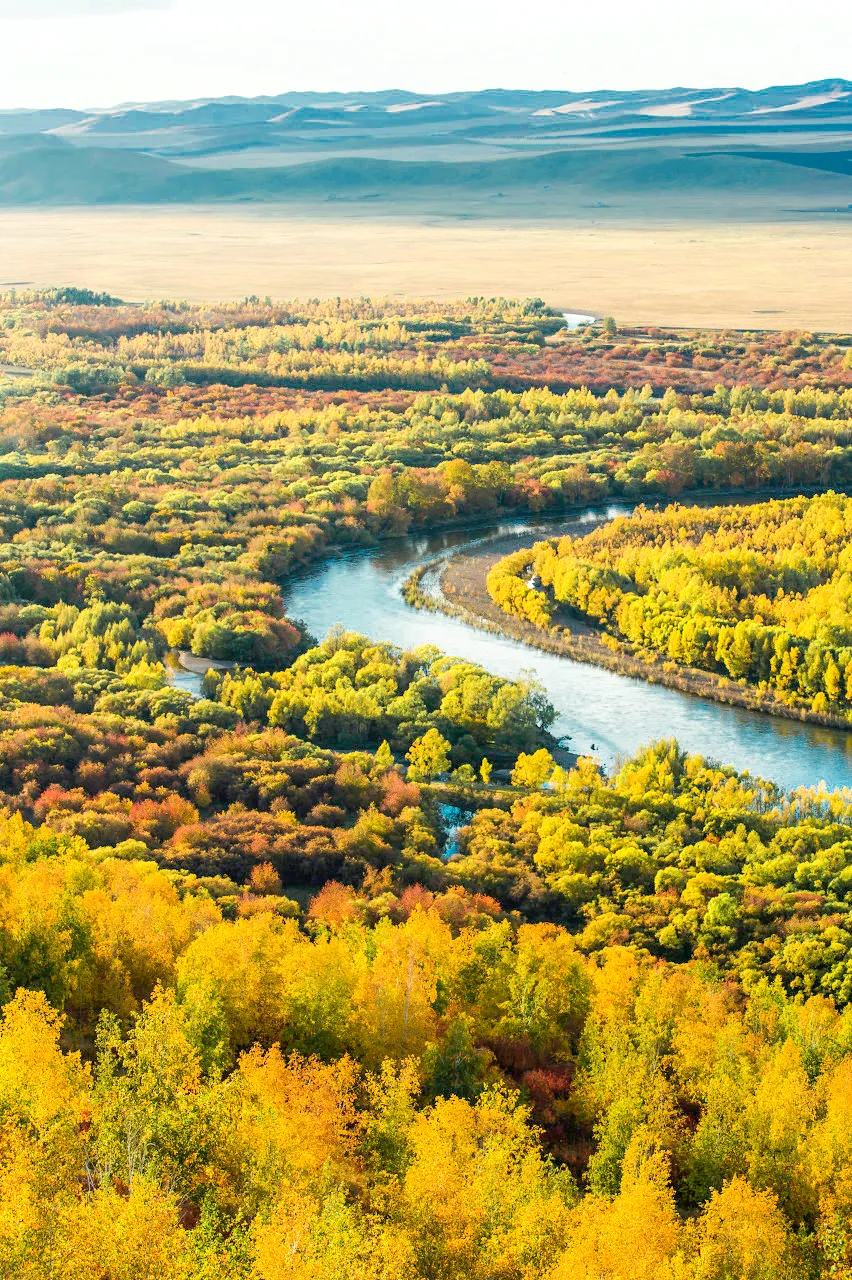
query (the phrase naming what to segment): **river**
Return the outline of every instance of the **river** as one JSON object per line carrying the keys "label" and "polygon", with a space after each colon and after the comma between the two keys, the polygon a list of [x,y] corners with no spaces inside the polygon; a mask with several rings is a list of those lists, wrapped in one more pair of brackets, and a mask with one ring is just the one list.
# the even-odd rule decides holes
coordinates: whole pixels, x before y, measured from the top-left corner
{"label": "river", "polygon": [[[452,655],[472,660],[507,679],[531,673],[542,683],[558,713],[553,733],[567,736],[572,751],[596,754],[605,766],[611,766],[617,755],[632,754],[640,745],[662,737],[676,737],[685,748],[775,782],[788,789],[825,782],[831,789],[852,784],[852,734],[733,708],[543,652],[512,639],[478,630],[460,620],[407,607],[401,596],[401,585],[414,566],[435,554],[481,540],[486,534],[458,531],[440,534],[414,535],[367,551],[339,554],[289,580],[283,594],[291,617],[303,619],[314,636],[322,637],[336,624],[406,649],[432,644]],[[487,532],[495,537],[527,529],[532,536],[558,536],[560,524],[507,520]],[[600,520],[600,511],[591,510],[569,519]],[[613,516],[627,508],[612,508]]]}

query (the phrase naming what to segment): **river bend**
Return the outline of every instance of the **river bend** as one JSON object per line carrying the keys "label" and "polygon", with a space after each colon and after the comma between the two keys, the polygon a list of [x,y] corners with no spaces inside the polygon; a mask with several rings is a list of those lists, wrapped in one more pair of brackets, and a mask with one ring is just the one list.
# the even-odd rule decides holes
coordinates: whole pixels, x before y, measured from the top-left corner
{"label": "river bend", "polygon": [[[774,781],[789,789],[825,782],[831,789],[852,784],[852,734],[730,707],[535,649],[518,641],[473,628],[461,620],[408,607],[401,597],[401,584],[416,565],[442,551],[527,529],[531,540],[560,533],[560,523],[507,520],[485,534],[468,531],[409,536],[366,551],[339,554],[288,581],[284,594],[289,615],[303,620],[314,635],[321,638],[336,624],[406,649],[432,644],[452,655],[471,660],[504,677],[513,679],[531,671],[544,686],[558,713],[553,733],[568,736],[570,748],[579,753],[593,752],[609,767],[618,754],[630,754],[643,744],[660,737],[676,737],[685,748]],[[570,522],[600,520],[600,510],[571,515]],[[629,508],[615,506],[610,514],[621,514]]]}

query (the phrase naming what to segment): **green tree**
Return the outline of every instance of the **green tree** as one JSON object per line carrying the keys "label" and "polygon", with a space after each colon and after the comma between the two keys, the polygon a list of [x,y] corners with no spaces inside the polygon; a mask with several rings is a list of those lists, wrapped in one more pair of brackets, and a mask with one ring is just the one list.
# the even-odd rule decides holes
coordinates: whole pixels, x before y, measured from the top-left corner
{"label": "green tree", "polygon": [[374,770],[377,775],[383,775],[393,768],[394,762],[393,754],[387,741],[383,740],[376,752],[374,758]]}
{"label": "green tree", "polygon": [[431,728],[421,737],[414,741],[406,757],[409,763],[408,777],[414,781],[427,780],[447,772],[450,768],[450,744],[435,728]]}

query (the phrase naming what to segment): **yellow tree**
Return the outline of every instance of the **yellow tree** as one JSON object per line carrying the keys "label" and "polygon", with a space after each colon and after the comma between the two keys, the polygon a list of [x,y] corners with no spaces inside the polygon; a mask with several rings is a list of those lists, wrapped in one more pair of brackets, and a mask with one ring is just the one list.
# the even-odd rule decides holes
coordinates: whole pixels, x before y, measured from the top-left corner
{"label": "yellow tree", "polygon": [[684,1253],[686,1264],[683,1274],[691,1280],[793,1280],[796,1274],[789,1233],[774,1196],[768,1192],[754,1190],[743,1178],[735,1177],[720,1191],[714,1193],[700,1218],[690,1225]]}
{"label": "yellow tree", "polygon": [[401,1230],[366,1217],[348,1202],[342,1188],[334,1187],[321,1196],[290,1188],[284,1189],[274,1206],[255,1220],[251,1235],[254,1280],[328,1280],[331,1276],[345,1280],[418,1280],[413,1246]]}
{"label": "yellow tree", "polygon": [[[59,1224],[61,1243],[50,1275],[58,1280],[77,1280],[85,1276],[108,1280],[200,1280],[190,1262],[188,1233],[180,1226],[178,1199],[145,1179],[139,1179],[130,1193],[122,1194],[112,1186],[100,1188],[69,1206],[63,1214]],[[220,1271],[221,1280],[228,1280]]]}
{"label": "yellow tree", "polygon": [[59,1216],[77,1200],[85,1166],[82,1133],[91,1105],[90,1079],[77,1054],[62,1055],[59,1043],[61,1019],[48,1005],[43,994],[21,990],[6,1007],[0,1027],[0,1260],[0,1274],[31,1276],[49,1275],[59,1243]]}
{"label": "yellow tree", "polygon": [[132,1190],[138,1180],[156,1181],[189,1195],[206,1182],[206,1169],[217,1140],[215,1127],[217,1083],[203,1080],[200,1051],[191,1041],[186,1017],[172,992],[157,988],[152,1001],[139,1013],[126,1037],[114,1017],[105,1017],[99,1026],[94,1118],[90,1143],[94,1173],[99,1184],[106,1186],[120,1184]]}
{"label": "yellow tree", "polygon": [[529,1124],[527,1107],[519,1106],[515,1096],[489,1089],[473,1104],[459,1098],[439,1099],[433,1107],[418,1116],[410,1131],[411,1160],[402,1185],[402,1210],[416,1241],[418,1261],[423,1274],[449,1280],[490,1280],[494,1277],[540,1276],[551,1266],[564,1242],[563,1229],[567,1209],[576,1195],[569,1176],[555,1171],[541,1151],[538,1132]]}
{"label": "yellow tree", "polygon": [[823,1076],[818,1085],[822,1106],[822,1116],[812,1130],[807,1150],[813,1184],[819,1200],[819,1217],[818,1236],[826,1263],[835,1269],[829,1273],[845,1279],[852,1274],[852,1057],[846,1057]]}
{"label": "yellow tree", "polygon": [[268,1046],[278,1043],[304,1052],[341,1053],[347,1047],[352,994],[357,978],[356,957],[343,937],[331,936],[311,942],[292,920],[283,921],[267,912],[256,916],[218,925],[196,938],[178,964],[178,988],[182,995],[211,983],[222,1007],[234,1054],[257,1043]]}
{"label": "yellow tree", "polygon": [[567,1223],[567,1245],[549,1280],[665,1280],[672,1275],[671,1266],[679,1243],[680,1227],[669,1182],[666,1161],[660,1154],[642,1157],[642,1138],[638,1134],[627,1153],[620,1192],[613,1199],[588,1194],[571,1213]]}
{"label": "yellow tree", "polygon": [[420,1056],[428,1042],[436,1038],[437,1020],[434,1006],[440,960],[451,953],[452,941],[449,927],[433,912],[415,910],[404,924],[396,926],[387,921],[380,922],[372,936],[373,959],[363,973],[355,992],[355,1013],[361,1029],[361,1041],[366,1062],[377,1064],[385,1057],[404,1058],[410,1055]]}
{"label": "yellow tree", "polygon": [[568,932],[553,924],[521,925],[517,934],[516,950],[507,976],[507,991],[498,1032],[529,1042],[537,1048],[563,1058],[569,1056],[589,1009],[591,985],[584,962]]}
{"label": "yellow tree", "polygon": [[330,1175],[352,1172],[357,1139],[355,1096],[358,1068],[349,1057],[329,1064],[295,1055],[285,1058],[276,1045],[266,1053],[257,1047],[243,1056],[229,1084],[230,1126],[223,1138],[222,1158],[232,1185],[236,1205],[249,1214],[275,1196],[283,1179],[303,1186],[318,1178],[323,1169]]}
{"label": "yellow tree", "polygon": [[550,753],[543,747],[533,753],[521,753],[518,757],[511,776],[512,786],[519,787],[537,789],[542,787],[550,778],[555,768],[555,763]]}

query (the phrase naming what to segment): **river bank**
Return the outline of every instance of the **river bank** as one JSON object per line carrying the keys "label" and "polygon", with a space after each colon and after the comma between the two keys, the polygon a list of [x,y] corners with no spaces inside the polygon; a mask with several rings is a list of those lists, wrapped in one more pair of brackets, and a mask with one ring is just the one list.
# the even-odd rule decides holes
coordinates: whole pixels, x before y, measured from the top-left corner
{"label": "river bank", "polygon": [[189,693],[199,699],[202,695],[204,677],[209,670],[232,671],[236,664],[232,661],[218,660],[197,656],[186,650],[173,650],[166,657],[166,675],[168,682],[172,687]]}
{"label": "river bank", "polygon": [[[709,672],[629,652],[618,642],[607,644],[604,637],[584,620],[564,616],[560,624],[546,631],[525,620],[506,613],[491,599],[486,586],[487,574],[503,557],[529,545],[529,534],[514,533],[416,568],[403,585],[403,595],[410,606],[444,612],[480,629],[505,636],[544,651],[693,696],[771,716],[827,728],[849,731],[852,725],[847,719],[788,705],[769,693]],[[584,531],[607,522],[604,517],[582,525]]]}
{"label": "river bank", "polygon": [[[482,622],[477,628],[448,610],[431,612],[407,606],[401,587],[424,562],[430,565],[426,588],[434,594],[433,578],[444,568],[439,562],[466,548],[476,551],[490,548],[496,533],[478,533],[421,533],[386,541],[380,546],[328,557],[281,584],[287,615],[302,619],[312,635],[323,636],[336,625],[408,651],[428,645],[463,661],[476,663],[507,680],[538,679],[558,713],[551,731],[576,755],[596,755],[606,769],[657,738],[676,738],[687,752],[704,756],[773,781],[786,790],[813,786],[823,780],[830,789],[848,786],[852,775],[852,733],[764,714],[690,694],[555,653],[506,635],[503,627]],[[609,513],[589,507],[573,512],[555,531],[550,521],[516,519],[497,532],[522,536],[527,543],[561,530],[570,520],[586,528]]]}
{"label": "river bank", "polygon": [[[403,531],[362,532],[364,536],[359,540],[332,541],[311,550],[278,578],[284,587],[313,572],[325,562],[374,554],[410,539],[431,539],[450,536],[481,533],[480,542],[491,541],[491,536],[500,537],[502,527],[524,524],[528,533],[539,529],[545,534],[548,526],[557,525],[565,529],[586,532],[618,515],[629,515],[640,505],[652,508],[671,504],[705,506],[736,504],[747,505],[778,499],[815,495],[825,490],[819,485],[788,486],[771,485],[758,488],[685,489],[674,496],[658,491],[637,495],[613,492],[598,497],[568,500],[538,510],[528,506],[496,506],[486,512],[470,513],[431,523],[411,524]],[[847,492],[841,486],[836,492]]]}

